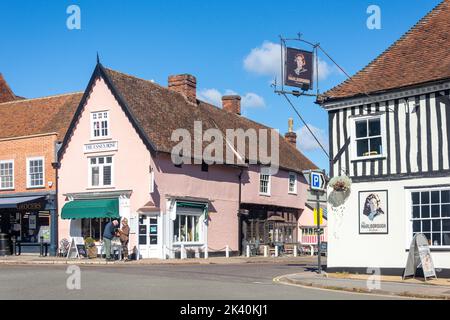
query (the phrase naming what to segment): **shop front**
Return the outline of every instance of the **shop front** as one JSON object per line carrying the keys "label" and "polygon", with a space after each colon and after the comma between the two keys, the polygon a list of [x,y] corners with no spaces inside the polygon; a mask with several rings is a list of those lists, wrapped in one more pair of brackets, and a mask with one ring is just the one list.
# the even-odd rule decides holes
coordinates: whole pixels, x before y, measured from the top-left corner
{"label": "shop front", "polygon": [[242,247],[245,251],[246,246],[249,245],[254,254],[262,254],[264,251],[264,246],[268,246],[273,249],[276,245],[282,250],[292,249],[293,245],[298,243],[298,210],[287,208],[246,204],[244,204],[240,207],[245,210],[248,214],[241,216],[242,230]]}
{"label": "shop front", "polygon": [[115,219],[120,220],[126,217],[130,221],[129,210],[129,204],[131,192],[100,192],[96,193],[83,193],[67,195],[69,201],[62,206],[61,213],[61,217],[62,221],[67,221],[63,224],[67,227],[61,235],[61,240],[65,239],[70,242],[74,238],[82,239],[85,242],[90,242],[94,244],[97,249],[97,254],[100,255],[104,254],[103,247],[103,232],[107,223]]}
{"label": "shop front", "polygon": [[20,248],[21,253],[30,253],[39,254],[41,243],[50,246],[50,254],[56,255],[56,246],[57,242],[56,233],[57,223],[55,203],[55,194],[12,194],[0,197],[0,233],[5,235],[10,241],[10,247],[7,253],[12,254],[14,250],[12,243],[16,243]]}

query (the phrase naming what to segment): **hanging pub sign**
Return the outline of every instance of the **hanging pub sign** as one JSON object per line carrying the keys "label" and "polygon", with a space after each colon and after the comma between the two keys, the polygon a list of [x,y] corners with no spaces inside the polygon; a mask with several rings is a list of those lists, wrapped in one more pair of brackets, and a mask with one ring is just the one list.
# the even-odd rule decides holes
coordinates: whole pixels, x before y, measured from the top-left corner
{"label": "hanging pub sign", "polygon": [[359,191],[359,234],[388,234],[388,190],[383,190],[381,191]]}
{"label": "hanging pub sign", "polygon": [[285,55],[285,68],[284,72],[285,76],[285,85],[290,86],[301,88],[303,90],[308,90],[312,89],[313,83],[314,68],[313,59],[313,52],[292,48],[287,47]]}

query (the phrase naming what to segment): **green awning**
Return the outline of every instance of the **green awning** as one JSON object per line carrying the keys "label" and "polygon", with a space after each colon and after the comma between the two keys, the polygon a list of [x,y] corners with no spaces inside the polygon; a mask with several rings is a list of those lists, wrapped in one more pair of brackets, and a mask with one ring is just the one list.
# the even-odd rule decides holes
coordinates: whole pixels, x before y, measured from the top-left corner
{"label": "green awning", "polygon": [[62,213],[61,215],[62,219],[72,219],[95,218],[120,218],[119,212],[119,208],[118,199],[98,199],[96,200],[76,200],[66,203],[62,209]]}
{"label": "green awning", "polygon": [[208,206],[206,205],[208,204],[203,203],[185,202],[177,202],[177,207],[197,208],[203,209]]}

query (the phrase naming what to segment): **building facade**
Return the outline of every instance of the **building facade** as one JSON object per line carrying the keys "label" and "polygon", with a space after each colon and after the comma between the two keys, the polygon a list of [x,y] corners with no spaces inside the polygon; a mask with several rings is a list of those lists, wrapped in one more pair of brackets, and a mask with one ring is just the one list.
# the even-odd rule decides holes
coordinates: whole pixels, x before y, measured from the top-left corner
{"label": "building facade", "polygon": [[[0,232],[20,243],[30,245],[34,244],[38,245],[42,240],[50,245],[50,253],[56,254],[57,246],[57,206],[56,191],[57,187],[56,170],[53,166],[56,161],[56,149],[61,138],[64,134],[70,120],[70,116],[74,111],[80,100],[82,94],[74,94],[36,99],[25,99],[15,96],[9,88],[2,76],[0,76]],[[39,252],[38,246],[28,246],[22,251],[27,252]]]}
{"label": "building facade", "polygon": [[[247,160],[240,164],[223,163],[175,164],[170,153],[177,142],[172,136],[174,131],[181,128],[194,137],[195,121],[200,121],[204,129],[215,128],[224,133],[228,129],[268,128],[248,120],[240,115],[240,98],[236,96],[224,96],[222,109],[196,99],[196,78],[189,75],[170,76],[168,88],[106,68],[98,63],[68,130],[59,153],[59,239],[92,237],[96,242],[99,254],[102,254],[102,234],[105,223],[114,218],[127,218],[131,229],[129,250],[141,258],[171,258],[179,256],[184,249],[190,256],[204,256],[205,252],[223,254],[227,246],[234,255],[242,250],[243,244],[254,243],[262,244],[291,243],[298,241],[298,220],[305,207],[306,182],[300,172],[316,167],[286,140],[280,137],[280,169],[275,175],[267,174],[264,165],[249,165],[249,154],[241,155]],[[256,217],[261,223],[261,238],[257,239],[248,232],[249,221]],[[224,140],[224,147],[237,151]]]}
{"label": "building facade", "polygon": [[[329,243],[328,270],[342,270],[364,272],[368,268],[381,268],[383,272],[401,274],[405,267],[410,245],[415,234],[422,233],[428,238],[433,260],[439,275],[449,274],[450,263],[450,66],[448,36],[450,32],[450,1],[445,0],[385,52],[350,79],[325,93],[319,102],[329,113],[330,151],[331,158],[330,171],[332,177],[346,175],[352,179],[351,191],[342,202],[331,201],[328,209]],[[329,198],[335,199],[336,193],[330,189]],[[426,30],[434,30],[431,34]]]}

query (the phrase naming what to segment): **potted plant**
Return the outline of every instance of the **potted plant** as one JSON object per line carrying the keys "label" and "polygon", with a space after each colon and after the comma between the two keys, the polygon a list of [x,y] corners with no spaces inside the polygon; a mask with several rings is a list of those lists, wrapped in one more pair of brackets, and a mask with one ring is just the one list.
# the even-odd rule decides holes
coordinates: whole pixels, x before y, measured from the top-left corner
{"label": "potted plant", "polygon": [[85,245],[87,253],[88,258],[91,259],[97,258],[97,252],[98,254],[97,248],[95,244],[95,240],[91,237],[87,237],[85,240]]}
{"label": "potted plant", "polygon": [[350,194],[351,187],[352,181],[348,176],[345,175],[341,176],[337,176],[332,178],[329,183],[329,187],[333,189],[329,196],[329,202],[333,205],[331,206],[337,207],[343,205]]}

